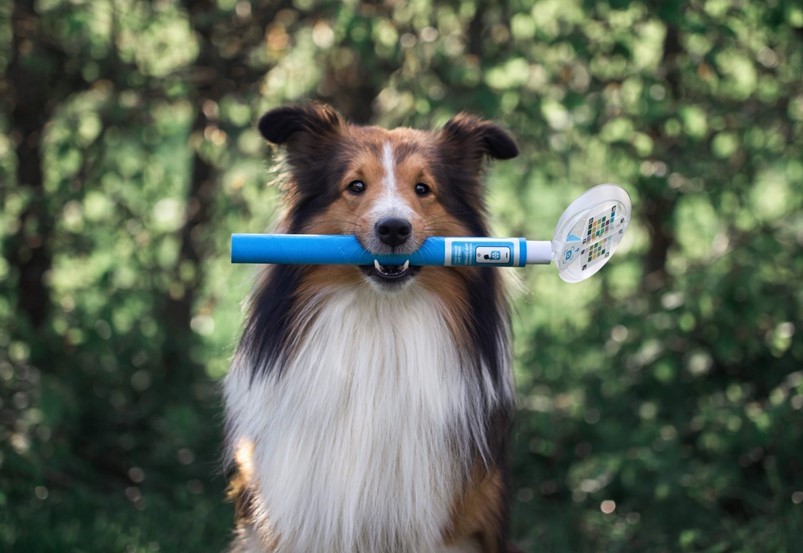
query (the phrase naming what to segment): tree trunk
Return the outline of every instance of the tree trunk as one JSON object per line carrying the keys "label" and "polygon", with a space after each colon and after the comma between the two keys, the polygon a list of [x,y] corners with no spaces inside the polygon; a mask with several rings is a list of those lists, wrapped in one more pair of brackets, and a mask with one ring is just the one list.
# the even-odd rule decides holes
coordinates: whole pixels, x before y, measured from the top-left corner
{"label": "tree trunk", "polygon": [[[678,192],[669,189],[664,179],[664,186],[660,187],[651,182],[639,187],[644,193],[643,203],[641,207],[649,238],[649,243],[645,260],[641,289],[649,293],[669,285],[669,277],[666,266],[670,248],[675,244],[674,227],[672,221],[678,198]],[[677,104],[682,98],[681,74],[678,65],[678,56],[682,51],[678,27],[674,24],[668,23],[663,45],[662,66],[665,72],[664,79],[669,86],[668,95]],[[670,156],[675,149],[673,138],[667,137],[661,124],[655,124],[651,130],[651,135],[657,138],[656,145],[663,145],[662,151],[657,151],[657,156],[664,158],[669,167],[672,163]]]}
{"label": "tree trunk", "polygon": [[50,212],[44,186],[41,149],[43,130],[53,110],[46,93],[53,88],[46,70],[36,63],[38,57],[44,57],[40,44],[40,21],[34,10],[34,2],[15,2],[12,14],[12,56],[7,71],[10,83],[11,117],[10,129],[17,159],[16,186],[27,198],[27,204],[20,214],[17,227],[5,244],[6,256],[16,276],[17,310],[33,330],[38,330],[47,319],[50,305],[50,292],[47,282],[47,275],[52,265],[51,240],[54,228],[54,220]]}

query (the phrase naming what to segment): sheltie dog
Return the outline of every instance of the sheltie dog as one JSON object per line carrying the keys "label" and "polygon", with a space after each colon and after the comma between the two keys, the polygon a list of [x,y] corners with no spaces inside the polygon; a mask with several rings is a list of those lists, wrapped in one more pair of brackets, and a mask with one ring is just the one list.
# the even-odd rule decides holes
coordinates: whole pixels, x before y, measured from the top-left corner
{"label": "sheltie dog", "polygon": [[[230,552],[356,553],[505,552],[507,508],[506,441],[513,408],[508,311],[499,268],[384,266],[377,262],[369,266],[271,266],[264,269],[252,295],[244,331],[224,386],[228,456],[233,466],[230,493],[236,505],[237,530]],[[435,131],[353,125],[327,105],[274,108],[259,119],[259,130],[267,141],[284,147],[286,172],[281,180],[286,209],[278,228],[286,233],[353,234],[370,253],[413,253],[428,236],[488,236],[482,181],[485,158],[508,159],[519,154],[515,141],[497,125],[462,113]]]}

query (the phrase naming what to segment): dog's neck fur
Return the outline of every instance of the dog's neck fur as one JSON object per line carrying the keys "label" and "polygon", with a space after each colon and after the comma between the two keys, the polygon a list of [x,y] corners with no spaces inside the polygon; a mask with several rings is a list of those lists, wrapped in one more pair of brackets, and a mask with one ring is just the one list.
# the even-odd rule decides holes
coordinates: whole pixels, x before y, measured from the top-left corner
{"label": "dog's neck fur", "polygon": [[502,401],[489,380],[451,334],[440,298],[415,287],[394,293],[380,293],[366,286],[325,289],[298,316],[303,329],[280,370],[256,370],[241,351],[226,380],[225,391],[232,448],[244,442],[253,446],[253,469],[258,488],[257,508],[268,516],[283,552],[324,551],[342,553],[447,551],[441,544],[459,487],[477,459],[486,454],[485,416]]}

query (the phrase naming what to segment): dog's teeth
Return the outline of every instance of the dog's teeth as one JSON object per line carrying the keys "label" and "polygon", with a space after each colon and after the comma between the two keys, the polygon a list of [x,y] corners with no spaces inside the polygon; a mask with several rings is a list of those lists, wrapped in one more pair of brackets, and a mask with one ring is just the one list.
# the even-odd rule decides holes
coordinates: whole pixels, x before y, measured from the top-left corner
{"label": "dog's teeth", "polygon": [[410,267],[410,261],[408,260],[401,265],[394,265],[384,266],[376,259],[373,260],[374,268],[380,275],[388,277],[398,277],[403,275]]}

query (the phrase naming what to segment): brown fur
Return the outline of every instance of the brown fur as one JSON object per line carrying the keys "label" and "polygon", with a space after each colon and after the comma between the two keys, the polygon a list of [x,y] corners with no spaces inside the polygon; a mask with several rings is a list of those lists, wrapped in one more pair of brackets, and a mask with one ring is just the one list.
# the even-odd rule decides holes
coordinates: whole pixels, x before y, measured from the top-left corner
{"label": "brown fur", "polygon": [[504,530],[506,514],[506,500],[505,481],[501,470],[497,467],[487,468],[478,463],[461,496],[455,499],[451,524],[445,533],[445,540],[447,544],[459,543],[470,537],[477,539],[486,553],[502,553],[504,549]]}
{"label": "brown fur", "polygon": [[233,544],[227,553],[248,553],[244,550],[241,550],[238,544],[244,544],[248,542],[246,536],[250,533],[257,536],[264,551],[274,551],[278,543],[278,536],[272,528],[263,523],[256,528],[253,521],[265,519],[254,515],[263,508],[255,492],[258,488],[253,466],[253,458],[254,444],[250,441],[243,441],[237,444],[235,451],[235,469],[229,480],[229,486],[227,490],[227,499],[233,502],[235,507],[235,516],[236,532],[239,538]]}

